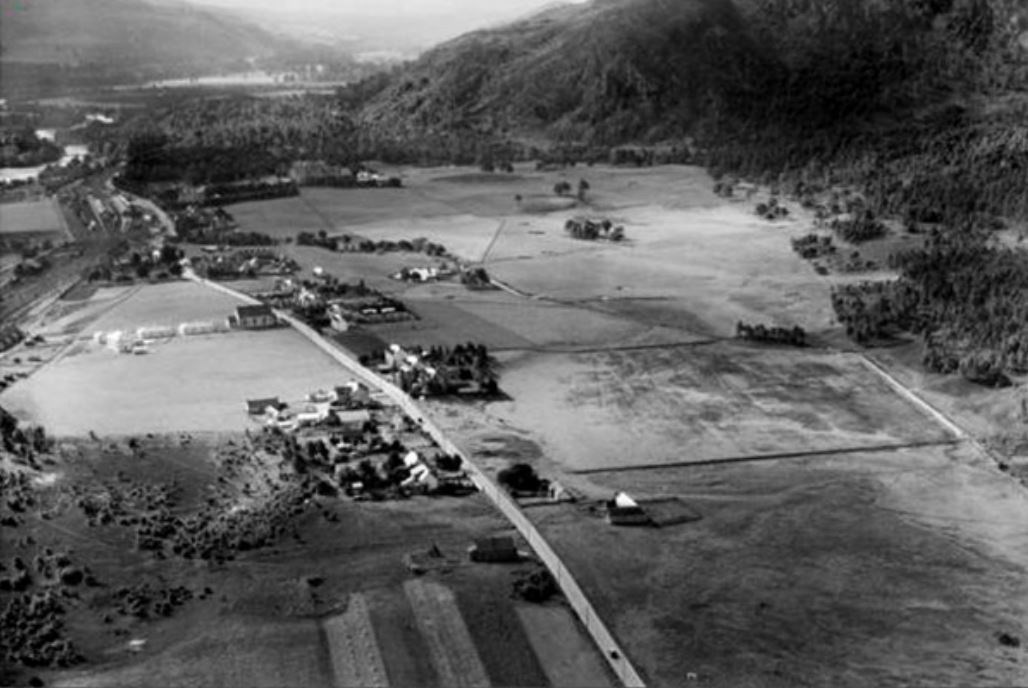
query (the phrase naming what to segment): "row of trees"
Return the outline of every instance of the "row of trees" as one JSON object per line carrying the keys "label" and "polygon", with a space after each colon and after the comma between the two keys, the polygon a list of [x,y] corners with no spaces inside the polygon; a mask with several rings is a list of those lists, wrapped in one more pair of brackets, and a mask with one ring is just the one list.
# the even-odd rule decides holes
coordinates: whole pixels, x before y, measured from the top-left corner
{"label": "row of trees", "polygon": [[400,252],[423,253],[429,256],[442,257],[448,255],[446,247],[421,237],[410,240],[402,239],[396,241],[388,240],[380,240],[376,241],[354,237],[350,235],[344,235],[337,237],[330,237],[325,230],[320,230],[316,233],[306,232],[299,232],[295,241],[299,245],[308,245],[321,247],[332,251],[369,253],[390,252]]}
{"label": "row of trees", "polygon": [[739,321],[736,327],[736,337],[745,340],[769,343],[784,344],[799,347],[807,346],[807,336],[805,330],[799,326],[789,328],[777,326],[767,326],[763,324],[752,325]]}

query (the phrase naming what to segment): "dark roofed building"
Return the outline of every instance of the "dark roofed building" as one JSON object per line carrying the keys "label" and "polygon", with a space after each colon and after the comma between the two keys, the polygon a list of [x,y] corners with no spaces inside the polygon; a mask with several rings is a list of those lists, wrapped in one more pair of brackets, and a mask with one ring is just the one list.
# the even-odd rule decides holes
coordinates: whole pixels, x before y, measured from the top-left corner
{"label": "dark roofed building", "polygon": [[275,327],[279,324],[278,320],[270,306],[265,304],[259,305],[250,305],[237,307],[236,313],[233,317],[233,325],[242,329],[259,329]]}
{"label": "dark roofed building", "polygon": [[269,407],[278,410],[282,407],[280,400],[276,397],[264,398],[247,400],[247,405],[248,413],[252,415],[263,415]]}
{"label": "dark roofed building", "polygon": [[499,536],[477,539],[469,549],[469,556],[472,561],[481,562],[513,562],[519,560],[519,555],[512,537],[508,536]]}

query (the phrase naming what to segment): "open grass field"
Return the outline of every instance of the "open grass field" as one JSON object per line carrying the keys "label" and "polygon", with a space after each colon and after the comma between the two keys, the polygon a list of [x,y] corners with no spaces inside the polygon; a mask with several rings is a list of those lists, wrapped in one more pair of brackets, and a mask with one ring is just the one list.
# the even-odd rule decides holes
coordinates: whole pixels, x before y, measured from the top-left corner
{"label": "open grass field", "polygon": [[866,454],[731,466],[701,467],[595,476],[598,489],[625,489],[636,495],[678,495],[703,514],[701,521],[660,529],[619,529],[576,508],[530,511],[652,686],[679,686],[688,672],[696,673],[702,685],[732,687],[968,685],[1004,687],[1024,685],[1025,649],[1003,646],[998,639],[1002,632],[1024,639],[1028,633],[1028,539],[1020,524],[1028,507],[1028,494],[989,464],[951,450],[932,448],[884,454]]}
{"label": "open grass field", "polygon": [[548,455],[569,471],[695,462],[792,452],[819,451],[948,440],[948,433],[878,379],[856,357],[735,345],[715,345],[571,355],[540,356],[507,365],[503,387],[514,400],[492,406],[493,412],[545,438]]}
{"label": "open grass field", "polygon": [[391,252],[386,253],[333,252],[319,247],[290,245],[282,248],[283,253],[294,259],[302,267],[301,278],[312,279],[314,267],[321,267],[328,273],[344,281],[354,283],[362,279],[369,286],[385,293],[394,294],[402,292],[405,288],[404,283],[391,279],[390,275],[394,274],[404,267],[417,267],[435,264],[436,261],[423,254]]}
{"label": "open grass field", "polygon": [[98,345],[76,345],[79,349],[7,389],[0,397],[0,404],[17,415],[45,425],[49,432],[61,436],[84,435],[91,431],[101,434],[132,434],[149,432],[242,430],[252,425],[245,412],[245,399],[275,396],[288,400],[300,400],[308,391],[344,383],[350,378],[330,357],[313,347],[305,338],[290,329],[179,337],[155,342],[146,355],[119,354]]}
{"label": "open grass field", "polygon": [[[93,332],[132,331],[140,327],[175,326],[184,322],[226,320],[242,302],[229,296],[187,281],[179,281],[144,286],[134,289],[128,297],[87,325],[85,331],[88,335]],[[108,298],[107,289],[101,289],[90,300],[102,301]],[[124,288],[117,287],[118,293]]]}
{"label": "open grass field", "polygon": [[45,238],[43,235],[66,236],[70,238],[67,227],[56,199],[43,199],[45,200],[0,204],[0,235],[22,234],[29,235],[41,235],[37,238]]}
{"label": "open grass field", "polygon": [[790,250],[788,237],[799,229],[789,224],[777,226],[754,217],[741,205],[714,209],[702,208],[683,210],[652,207],[616,211],[625,217],[626,244],[588,243],[563,236],[562,219],[531,220],[527,225],[510,224],[491,250],[487,268],[493,276],[524,292],[571,301],[605,299],[661,299],[647,311],[637,313],[631,304],[624,312],[646,320],[661,314],[702,332],[729,336],[739,320],[791,326],[797,324],[815,332],[833,326],[835,317],[830,308],[829,285]]}
{"label": "open grass field", "polygon": [[580,685],[598,688],[616,685],[605,666],[597,662],[595,648],[579,634],[575,632],[576,620],[571,612],[562,606],[519,605],[516,612],[527,630],[527,634],[537,655],[546,658],[543,662],[550,684],[554,686],[569,686]]}

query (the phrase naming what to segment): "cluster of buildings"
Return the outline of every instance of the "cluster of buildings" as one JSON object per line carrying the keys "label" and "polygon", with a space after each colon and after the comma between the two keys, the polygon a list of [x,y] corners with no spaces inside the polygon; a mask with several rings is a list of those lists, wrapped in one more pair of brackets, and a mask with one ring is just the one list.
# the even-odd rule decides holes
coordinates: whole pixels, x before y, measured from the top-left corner
{"label": "cluster of buildings", "polygon": [[248,399],[246,403],[247,413],[265,428],[288,434],[297,448],[306,448],[305,458],[311,471],[315,471],[337,489],[358,497],[371,492],[396,496],[413,494],[454,493],[474,490],[473,485],[457,462],[447,461],[441,451],[420,427],[384,397],[357,381],[329,389],[311,392],[294,407],[274,397]]}
{"label": "cluster of buildings", "polygon": [[456,274],[456,270],[448,265],[443,264],[439,266],[422,266],[410,268],[406,267],[389,276],[393,279],[406,282],[430,282],[448,278]]}
{"label": "cluster of buildings", "polygon": [[316,266],[314,270],[315,280],[296,281],[290,278],[277,279],[273,290],[254,294],[263,302],[278,308],[288,308],[315,327],[329,327],[343,333],[354,325],[379,324],[416,319],[416,315],[407,309],[401,301],[386,296],[362,283],[352,284],[340,282]]}
{"label": "cluster of buildings", "polygon": [[325,425],[344,438],[362,433],[368,422],[372,420],[371,409],[381,405],[372,398],[369,388],[359,383],[353,382],[329,391],[320,390],[307,395],[303,403],[294,409],[276,397],[249,399],[246,404],[248,414],[262,422],[266,426],[289,432],[294,432],[304,428]]}
{"label": "cluster of buildings", "polygon": [[403,184],[401,178],[384,175],[372,169],[364,167],[354,170],[347,166],[331,164],[321,160],[301,160],[293,163],[290,168],[289,177],[297,186],[365,187],[379,188],[386,187],[399,187]]}
{"label": "cluster of buildings", "polygon": [[376,371],[408,394],[417,397],[422,397],[452,394],[470,395],[495,393],[497,389],[496,377],[488,363],[488,353],[483,350],[467,354],[462,347],[460,351],[427,351],[421,348],[406,349],[397,344],[393,344],[382,353],[382,359],[374,366]]}

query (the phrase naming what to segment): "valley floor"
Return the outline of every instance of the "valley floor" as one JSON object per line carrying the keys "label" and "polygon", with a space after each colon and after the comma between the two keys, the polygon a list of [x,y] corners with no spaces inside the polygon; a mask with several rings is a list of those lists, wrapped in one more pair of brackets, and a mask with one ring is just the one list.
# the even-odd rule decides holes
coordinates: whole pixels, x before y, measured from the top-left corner
{"label": "valley floor", "polygon": [[[1028,492],[972,441],[894,387],[868,361],[874,358],[974,438],[985,440],[1017,428],[1017,392],[983,392],[917,372],[910,350],[858,352],[843,339],[828,302],[832,282],[856,277],[818,274],[790,249],[789,238],[809,231],[809,220],[796,207],[790,220],[772,223],[754,216],[749,201],[718,199],[703,171],[682,166],[631,170],[598,166],[542,173],[525,166],[506,177],[450,168],[402,170],[404,190],[305,189],[300,197],[233,206],[242,229],[291,237],[300,229],[375,239],[426,238],[485,268],[504,288],[472,292],[451,281],[412,286],[388,279],[394,270],[432,262],[422,254],[344,254],[313,247],[283,246],[309,276],[316,265],[347,281],[361,280],[403,300],[420,318],[407,323],[364,328],[339,339],[360,354],[385,345],[485,343],[499,360],[504,401],[427,401],[427,410],[476,463],[492,473],[523,460],[579,497],[577,502],[526,506],[526,512],[562,556],[649,685],[678,686],[692,674],[711,686],[1024,685],[1028,647]],[[203,365],[212,393],[202,415],[181,417],[200,430],[204,418],[239,417],[244,394],[295,393],[289,385],[336,384],[336,373],[285,340],[284,333],[214,335],[197,360],[157,348],[151,361],[117,362],[152,368],[163,383],[134,375],[115,385],[126,400],[136,398],[130,379],[199,404],[196,389],[174,384],[173,369]],[[317,633],[348,635],[368,611],[375,631],[411,639],[406,660],[388,650],[349,680],[371,680],[384,670],[392,686],[446,678],[417,664],[434,631],[412,623],[407,605],[449,609],[448,593],[434,587],[411,589],[397,585],[355,586],[339,626],[304,620],[294,629],[324,683],[336,656],[310,648]],[[517,633],[506,620],[476,624],[460,574],[434,581],[453,589],[489,679],[498,685],[525,685],[593,671],[574,657],[550,657],[542,629],[565,625],[549,611],[515,611]],[[16,401],[25,417],[63,416],[59,370],[93,367],[114,378],[107,355],[72,336],[55,361],[0,396],[0,405]],[[356,528],[351,545],[303,554],[306,568],[331,568],[347,580],[365,570],[359,562],[379,551],[402,554]],[[479,507],[469,501],[452,512],[441,506],[423,523],[403,505],[374,507],[389,535],[394,517],[425,543]],[[671,513],[660,528],[619,528],[605,522],[603,502],[619,490],[630,493],[655,515]],[[814,346],[788,349],[734,340],[736,322],[806,328]],[[626,242],[584,242],[566,235],[563,223],[579,214],[625,225]],[[482,645],[512,633],[525,654],[505,673]],[[111,327],[126,327],[149,315],[146,296],[102,312]],[[123,673],[75,676],[72,683],[134,682],[156,660],[125,661]],[[584,203],[549,195],[555,181],[590,182]],[[255,655],[225,654],[224,665],[240,667],[225,683],[256,681],[248,660]],[[289,589],[300,570],[269,565],[252,573]],[[281,626],[245,638],[255,648],[281,643]],[[180,638],[170,657],[195,658],[203,640]],[[178,298],[183,319],[207,317],[189,298]],[[269,658],[269,682],[293,660]],[[211,296],[210,313],[229,307]],[[236,284],[256,292],[266,283]]]}

